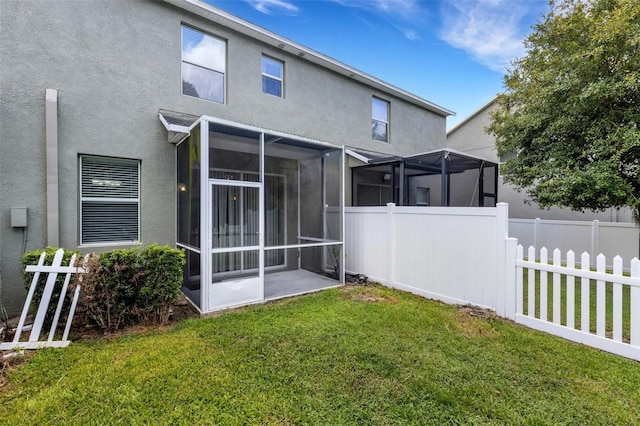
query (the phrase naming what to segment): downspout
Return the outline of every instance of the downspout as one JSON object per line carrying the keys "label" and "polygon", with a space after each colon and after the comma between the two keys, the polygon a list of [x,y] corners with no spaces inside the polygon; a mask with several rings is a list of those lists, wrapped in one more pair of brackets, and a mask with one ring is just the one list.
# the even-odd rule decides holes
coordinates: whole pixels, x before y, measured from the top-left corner
{"label": "downspout", "polygon": [[403,207],[406,203],[405,202],[405,161],[400,162],[399,173],[399,178],[400,182],[399,183],[399,205]]}
{"label": "downspout", "polygon": [[448,161],[449,153],[446,151],[441,154],[441,206],[445,206],[448,207],[450,203],[449,190],[450,192],[449,178]]}
{"label": "downspout", "polygon": [[45,104],[45,120],[46,124],[45,129],[46,157],[46,191],[47,195],[46,200],[47,246],[59,247],[59,193],[58,170],[58,92],[54,89],[46,89]]}
{"label": "downspout", "polygon": [[481,163],[479,173],[478,197],[478,206],[480,207],[484,207],[484,170],[485,164],[484,159]]}

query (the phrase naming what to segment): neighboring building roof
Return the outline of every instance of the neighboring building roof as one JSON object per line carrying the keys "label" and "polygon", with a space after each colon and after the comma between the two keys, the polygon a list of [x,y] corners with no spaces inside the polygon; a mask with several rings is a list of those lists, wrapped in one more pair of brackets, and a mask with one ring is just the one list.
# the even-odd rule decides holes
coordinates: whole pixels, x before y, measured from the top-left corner
{"label": "neighboring building roof", "polygon": [[257,40],[274,47],[298,56],[303,59],[389,94],[442,116],[447,117],[456,113],[390,84],[311,49],[223,11],[212,6],[197,0],[163,0],[166,2]]}
{"label": "neighboring building roof", "polygon": [[498,96],[496,96],[476,110],[466,117],[447,132],[447,136],[454,132],[465,124],[472,119],[494,104]]}

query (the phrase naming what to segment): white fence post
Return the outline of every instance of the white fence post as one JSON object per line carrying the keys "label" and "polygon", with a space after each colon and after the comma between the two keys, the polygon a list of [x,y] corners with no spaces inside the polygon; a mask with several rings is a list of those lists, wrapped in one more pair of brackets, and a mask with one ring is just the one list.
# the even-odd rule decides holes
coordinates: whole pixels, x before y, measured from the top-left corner
{"label": "white fence post", "polygon": [[[630,290],[630,341],[631,345],[640,347],[640,287],[633,286]],[[640,260],[637,258],[631,260],[630,270],[631,269],[631,278],[640,278]]]}
{"label": "white fence post", "polygon": [[[592,262],[596,262],[597,257],[599,253],[599,220],[592,220],[591,239],[591,258]],[[592,265],[590,266],[594,267],[597,265]]]}
{"label": "white fence post", "polygon": [[498,203],[496,206],[495,262],[495,272],[496,274],[493,292],[493,305],[498,315],[503,316],[507,316],[506,305],[511,302],[507,302],[510,292],[508,280],[506,275],[507,273],[506,265],[515,261],[515,253],[507,253],[506,241],[508,237],[508,203]]}
{"label": "white fence post", "polygon": [[395,277],[396,255],[394,224],[395,219],[394,215],[395,203],[387,203],[387,227],[386,231],[388,236],[388,244],[387,251],[388,249],[387,264],[387,286],[394,288],[395,283]]}
{"label": "white fence post", "polygon": [[[596,285],[596,309],[597,313],[596,320],[596,332],[598,336],[605,337],[606,333],[606,285],[604,280],[597,280]],[[597,266],[596,270],[600,273],[606,273],[606,260],[603,254],[597,256],[597,261],[596,259]]]}
{"label": "white fence post", "polygon": [[[541,271],[540,274],[540,319],[547,322],[548,312],[547,314],[548,306],[548,275],[546,271]],[[547,266],[548,262],[548,251],[544,246],[540,251],[540,264]]]}
{"label": "white fence post", "polygon": [[516,313],[521,313],[522,307],[522,271],[517,271],[516,266],[516,258],[520,258],[522,254],[522,247],[518,245],[518,240],[514,238],[507,238],[505,242],[506,246],[505,255],[505,266],[505,316],[514,321]]}
{"label": "white fence post", "polygon": [[[532,268],[528,268],[528,303],[527,314],[530,316],[535,316],[535,305],[536,303],[535,298],[536,294],[535,287],[535,277],[536,271]],[[531,245],[528,249],[528,254],[527,261],[532,262],[536,261],[535,247]]]}
{"label": "white fence post", "polygon": [[[561,277],[560,273],[554,272],[553,275],[552,303],[553,321],[554,323],[559,324],[561,323]],[[561,266],[561,254],[560,250],[556,248],[553,252],[553,265],[559,267]]]}
{"label": "white fence post", "polygon": [[[569,274],[566,278],[566,312],[567,318],[566,322],[568,328],[575,328],[575,276]],[[575,269],[575,254],[571,249],[567,253],[567,268],[571,269]]]}
{"label": "white fence post", "polygon": [[[523,306],[524,302],[523,300],[524,296],[523,266],[516,266],[516,314],[524,314]],[[524,250],[522,245],[518,244],[516,254],[516,261],[523,261],[523,252]]]}
{"label": "white fence post", "polygon": [[[613,339],[619,342],[622,342],[622,327],[623,313],[622,309],[623,299],[623,285],[617,282],[613,282],[613,289],[612,293],[613,301]],[[613,269],[613,274],[619,276],[623,276],[623,262],[621,256],[616,256],[613,261],[614,266]]]}
{"label": "white fence post", "polygon": [[[533,246],[537,248],[539,246],[538,241],[539,243],[539,237],[541,220],[540,218],[536,218],[534,222],[533,234]],[[536,258],[532,259],[528,259],[528,260],[535,261],[537,258],[537,252],[536,254]]]}
{"label": "white fence post", "polygon": [[[581,330],[586,333],[590,333],[590,280],[585,277],[581,277]],[[586,271],[590,271],[590,257],[587,252],[583,252],[581,256],[581,270]]]}

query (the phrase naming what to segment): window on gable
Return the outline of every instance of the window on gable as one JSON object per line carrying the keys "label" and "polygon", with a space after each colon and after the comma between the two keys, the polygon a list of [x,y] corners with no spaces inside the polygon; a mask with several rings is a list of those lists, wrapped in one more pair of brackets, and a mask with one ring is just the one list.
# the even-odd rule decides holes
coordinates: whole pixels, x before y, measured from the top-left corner
{"label": "window on gable", "polygon": [[279,97],[283,97],[283,75],[284,63],[280,61],[264,56],[262,56],[261,72],[262,72],[262,92]]}
{"label": "window on gable", "polygon": [[224,92],[226,65],[226,41],[200,32],[183,25],[182,30],[182,94],[220,103],[224,103]]}
{"label": "window on gable", "polygon": [[389,143],[389,102],[383,100],[375,97],[372,97],[372,136],[373,140]]}
{"label": "window on gable", "polygon": [[140,165],[138,160],[123,159],[106,157],[80,156],[80,238],[81,244],[93,244],[135,242],[139,241],[139,187]]}

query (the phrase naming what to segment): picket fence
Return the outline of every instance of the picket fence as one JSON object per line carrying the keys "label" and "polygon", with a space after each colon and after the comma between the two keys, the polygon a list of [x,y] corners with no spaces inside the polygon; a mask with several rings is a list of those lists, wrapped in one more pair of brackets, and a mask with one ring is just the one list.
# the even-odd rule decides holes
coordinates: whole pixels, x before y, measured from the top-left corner
{"label": "picket fence", "polygon": [[[515,321],[529,327],[636,360],[640,360],[640,260],[633,258],[629,264],[630,276],[623,275],[623,259],[616,255],[613,260],[613,271],[607,271],[606,257],[601,254],[596,257],[596,271],[590,269],[590,255],[584,251],[580,259],[580,268],[576,267],[575,253],[571,250],[566,253],[566,265],[562,261],[562,252],[555,248],[550,264],[547,249],[541,247],[538,258],[534,247],[530,246],[525,260],[523,246],[518,244],[516,254],[516,306]],[[551,276],[551,292],[549,292],[549,276]],[[576,286],[576,279],[579,279],[580,285]],[[595,292],[595,307],[592,301]]]}
{"label": "picket fence", "polygon": [[[25,272],[34,272],[33,278],[17,328],[12,342],[0,343],[0,350],[29,349],[36,349],[46,347],[67,347],[70,343],[68,337],[80,291],[80,285],[76,285],[71,304],[69,309],[63,334],[60,339],[56,341],[56,333],[58,322],[61,316],[72,274],[83,273],[85,269],[76,266],[76,254],[72,256],[68,266],[61,266],[65,250],[61,249],[56,251],[51,265],[44,265],[46,251],[41,254],[37,265],[27,265]],[[34,320],[32,325],[27,326],[26,321],[29,311],[41,273],[48,274]],[[44,326],[48,308],[51,302],[56,303],[56,311],[46,340],[41,340],[41,333]],[[65,274],[64,282],[57,301],[52,299],[57,278],[60,273]],[[30,330],[29,336],[26,341],[21,341],[22,333]]]}

